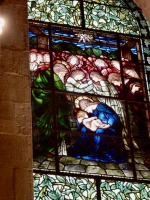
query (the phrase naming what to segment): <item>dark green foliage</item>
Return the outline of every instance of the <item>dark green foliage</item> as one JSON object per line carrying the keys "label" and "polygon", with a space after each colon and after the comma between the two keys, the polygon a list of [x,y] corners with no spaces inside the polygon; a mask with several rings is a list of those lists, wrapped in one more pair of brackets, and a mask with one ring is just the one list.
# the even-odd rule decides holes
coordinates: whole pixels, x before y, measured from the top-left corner
{"label": "dark green foliage", "polygon": [[30,37],[29,40],[29,45],[30,49],[35,48],[37,48],[37,37]]}
{"label": "dark green foliage", "polygon": [[85,51],[88,55],[88,56],[92,56],[93,54],[92,48],[86,48]]}
{"label": "dark green foliage", "polygon": [[52,43],[52,50],[57,52],[61,52],[63,50],[63,46],[62,43]]}
{"label": "dark green foliage", "polygon": [[113,59],[118,59],[119,58],[118,53],[120,52],[116,51],[112,51],[114,52],[109,53],[109,57]]}
{"label": "dark green foliage", "polygon": [[76,54],[86,56],[87,55],[86,52],[79,47],[73,44],[69,43],[62,42],[60,43],[53,43],[52,46],[52,50],[58,52],[64,51],[68,51],[72,54]]}
{"label": "dark green foliage", "polygon": [[101,50],[97,48],[93,48],[92,50],[94,55],[98,57],[101,55],[102,55],[102,50]]}

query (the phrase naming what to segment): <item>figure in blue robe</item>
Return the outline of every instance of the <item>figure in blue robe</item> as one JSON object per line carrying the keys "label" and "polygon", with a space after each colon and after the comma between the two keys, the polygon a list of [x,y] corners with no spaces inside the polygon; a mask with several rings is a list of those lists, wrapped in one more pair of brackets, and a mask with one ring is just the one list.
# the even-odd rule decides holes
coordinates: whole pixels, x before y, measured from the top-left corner
{"label": "figure in blue robe", "polygon": [[[93,112],[88,114],[90,118],[91,117],[95,116],[99,119],[105,124],[109,124],[109,128],[105,129],[99,128],[92,134],[90,133],[91,131],[81,123],[80,125],[78,121],[76,121],[76,123],[79,131],[83,133],[84,134],[80,134],[76,142],[71,146],[67,149],[68,154],[77,158],[83,158],[89,160],[94,160],[104,162],[123,162],[125,161],[124,152],[124,147],[122,139],[122,133],[123,125],[115,111],[110,107],[106,104],[102,103],[95,102],[95,103]],[[86,101],[89,105],[94,103],[88,102],[90,100],[83,100]],[[113,136],[119,136],[115,138],[110,137]]]}

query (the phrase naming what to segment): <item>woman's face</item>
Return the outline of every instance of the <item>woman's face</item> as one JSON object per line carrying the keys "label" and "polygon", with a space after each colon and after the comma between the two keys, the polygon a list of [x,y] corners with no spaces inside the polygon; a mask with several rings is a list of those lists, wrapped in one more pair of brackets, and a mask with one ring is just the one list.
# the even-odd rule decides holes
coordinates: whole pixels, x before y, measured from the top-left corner
{"label": "woman's face", "polygon": [[84,76],[83,74],[80,74],[76,75],[75,79],[77,80],[81,80],[85,77]]}
{"label": "woman's face", "polygon": [[94,63],[96,67],[102,67],[107,68],[108,67],[107,63],[103,60],[101,59],[97,59],[97,61],[96,59]]}
{"label": "woman's face", "polygon": [[86,106],[85,111],[88,113],[93,113],[93,105],[91,105],[87,107]]}
{"label": "woman's face", "polygon": [[84,118],[88,118],[87,112],[86,114],[85,112]]}
{"label": "woman's face", "polygon": [[112,81],[112,84],[116,86],[120,86],[119,87],[122,85],[121,81]]}
{"label": "woman's face", "polygon": [[41,53],[37,53],[37,62],[39,65],[42,61],[43,63],[43,55]]}
{"label": "woman's face", "polygon": [[112,66],[117,69],[120,70],[120,65],[119,61],[114,61],[116,60],[112,61],[111,62]]}
{"label": "woman's face", "polygon": [[138,85],[134,84],[132,87],[131,91],[134,95],[136,92],[142,92],[141,89],[142,88]]}
{"label": "woman's face", "polygon": [[74,66],[74,65],[78,65],[79,63],[79,59],[75,56],[71,56],[70,59],[70,64]]}
{"label": "woman's face", "polygon": [[45,63],[46,62],[50,62],[50,55],[46,53],[45,53],[43,57]]}
{"label": "woman's face", "polygon": [[99,80],[97,77],[93,76],[91,78],[94,82],[98,82]]}
{"label": "woman's face", "polygon": [[126,74],[132,77],[140,79],[139,78],[139,77],[137,73],[133,70],[132,69],[128,69],[127,71],[126,69]]}
{"label": "woman's face", "polygon": [[35,62],[37,58],[36,53],[35,52],[31,52],[30,55],[30,62]]}

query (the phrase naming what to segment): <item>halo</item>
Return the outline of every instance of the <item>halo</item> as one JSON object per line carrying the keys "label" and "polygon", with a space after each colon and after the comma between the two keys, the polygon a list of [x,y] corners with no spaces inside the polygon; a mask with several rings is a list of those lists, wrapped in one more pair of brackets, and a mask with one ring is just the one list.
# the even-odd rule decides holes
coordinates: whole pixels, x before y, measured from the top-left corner
{"label": "halo", "polygon": [[76,98],[75,101],[75,107],[78,108],[79,108],[79,104],[80,100],[87,99],[91,101],[92,102],[94,101],[90,98],[86,96],[80,96]]}
{"label": "halo", "polygon": [[64,65],[64,66],[68,71],[70,68],[70,66],[66,61],[57,59],[58,60],[54,60],[53,62],[53,66],[56,64],[60,64]]}

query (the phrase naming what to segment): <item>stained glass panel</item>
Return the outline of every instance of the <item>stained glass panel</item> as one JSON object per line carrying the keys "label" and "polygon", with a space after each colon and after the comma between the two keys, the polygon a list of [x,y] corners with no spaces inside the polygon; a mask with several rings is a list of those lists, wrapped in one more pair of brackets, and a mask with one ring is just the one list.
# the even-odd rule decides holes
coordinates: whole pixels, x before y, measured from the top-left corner
{"label": "stained glass panel", "polygon": [[97,200],[96,183],[97,182],[93,179],[89,178],[80,178],[65,176],[46,175],[34,174],[34,200],[44,200],[42,199],[49,200],[57,200],[55,199],[64,200],[81,200],[90,199]]}
{"label": "stained glass panel", "polygon": [[84,3],[84,9],[85,23],[87,28],[91,28],[95,29],[111,31],[129,34],[139,35],[140,33],[138,24],[136,20],[133,16],[131,12],[127,9],[120,8],[116,7],[113,7],[105,5],[100,5],[96,4]]}
{"label": "stained glass panel", "polygon": [[80,5],[79,1],[63,0],[65,1],[50,0],[52,1],[46,0],[40,0],[38,1],[28,0],[28,19],[37,20],[48,22],[56,23],[61,24],[68,24],[74,26],[81,26],[81,18]]}
{"label": "stained glass panel", "polygon": [[[40,1],[28,0],[28,18],[34,20],[49,22],[60,24],[67,24],[73,26],[80,26],[95,29],[110,31],[135,35],[142,35],[147,36],[149,33],[149,27],[143,15],[139,10],[140,10],[133,1],[123,0],[125,1],[119,1],[115,0],[109,1],[106,0],[102,1],[97,0],[93,1],[90,0],[86,1],[66,0],[62,2],[55,0],[51,1],[45,0]],[[81,13],[84,13],[85,17],[81,17]],[[82,4],[84,4],[84,9],[82,8]]]}
{"label": "stained glass panel", "polygon": [[104,5],[118,6],[122,7],[126,7],[126,6],[123,2],[119,1],[118,3],[118,0],[83,0],[87,2],[98,3]]}
{"label": "stained glass panel", "polygon": [[[43,175],[38,174],[34,174],[34,200],[42,200],[44,199],[49,200],[53,200],[58,199],[63,200],[70,199],[68,200],[90,199],[97,200],[97,193],[96,182],[94,179],[90,178],[80,178],[67,176]],[[119,181],[101,180],[100,181],[100,195],[102,200],[107,199],[113,200],[116,199],[124,200],[125,199],[146,199],[146,200],[150,198],[150,186],[149,184],[139,183],[135,183]]]}
{"label": "stained glass panel", "polygon": [[[139,46],[140,42],[137,38],[118,37],[114,34],[90,31],[88,35],[86,31],[53,25],[49,31],[45,24],[38,26],[34,26],[31,22],[29,35],[30,39],[30,61],[32,92],[33,116],[34,169],[49,171],[53,171],[57,170],[63,173],[70,172],[68,173],[84,174],[101,176],[118,177],[129,179],[134,178],[134,171],[136,154],[129,151],[134,148],[140,152],[144,151],[144,147],[138,144],[137,138],[148,139],[149,124],[148,105],[142,104],[143,100],[146,101],[145,90],[142,90],[144,82],[141,59],[142,55]],[[135,164],[140,167],[140,162]],[[115,78],[119,75],[119,81]]]}
{"label": "stained glass panel", "polygon": [[111,181],[102,180],[101,183],[100,187],[101,193],[101,198],[102,200],[107,199],[113,200],[116,199],[124,200],[125,199],[145,199],[145,200],[150,198],[150,185],[148,184],[134,183],[118,181],[115,182]]}

